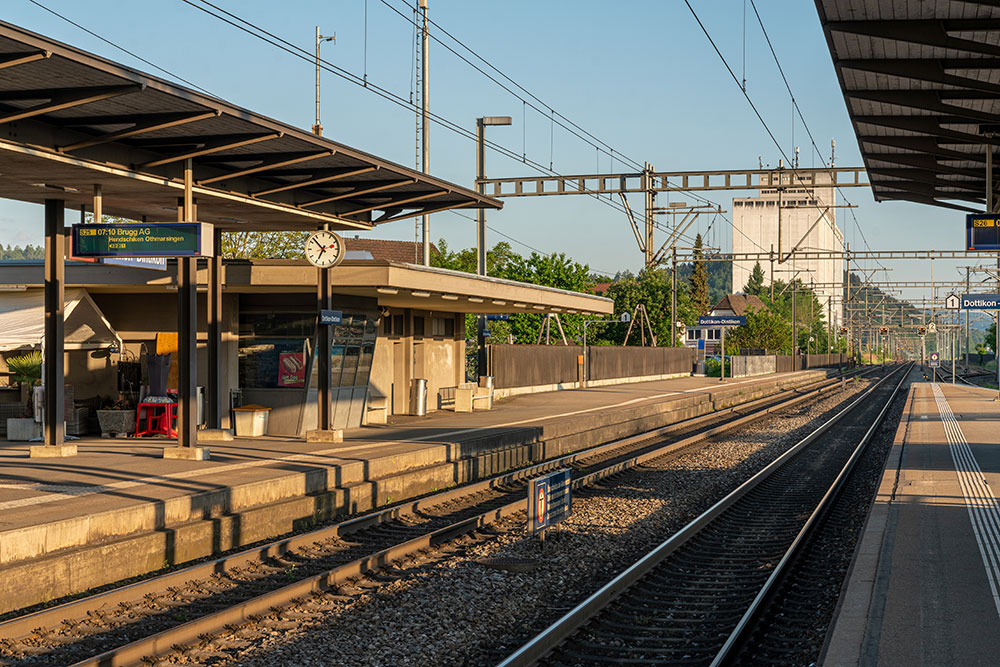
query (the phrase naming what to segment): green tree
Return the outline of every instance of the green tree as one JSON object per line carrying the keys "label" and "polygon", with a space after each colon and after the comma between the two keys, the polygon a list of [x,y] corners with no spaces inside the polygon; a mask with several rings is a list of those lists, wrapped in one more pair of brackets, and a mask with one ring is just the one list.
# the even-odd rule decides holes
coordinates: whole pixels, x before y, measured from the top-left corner
{"label": "green tree", "polygon": [[[544,255],[534,252],[527,258],[514,255],[508,265],[506,278],[522,282],[584,293],[591,292],[590,270],[588,266],[574,261],[562,253]],[[511,316],[509,321],[511,333],[516,343],[535,343],[541,325],[542,315],[532,314],[517,314]],[[584,315],[564,315],[560,317],[567,338],[573,340],[582,340]]]}
{"label": "green tree", "polygon": [[303,250],[304,244],[309,235],[307,232],[285,231],[273,232],[226,232],[222,234],[222,255],[227,258],[250,259],[285,259],[300,258],[304,256]]}
{"label": "green tree", "polygon": [[748,350],[752,349],[775,350],[782,349],[788,346],[791,332],[790,327],[784,317],[766,308],[759,309],[748,309],[745,314],[747,318],[747,323],[732,330],[727,336],[727,343],[732,345],[734,350]]}
{"label": "green tree", "polygon": [[993,322],[985,335],[984,341],[984,345],[995,352],[997,351],[996,341],[997,327],[996,322]]}
{"label": "green tree", "polygon": [[703,244],[700,232],[696,237],[693,250],[693,267],[690,280],[692,303],[698,315],[707,315],[710,309],[707,270],[705,263],[701,261],[703,255],[702,250]]}
{"label": "green tree", "polygon": [[[671,303],[671,280],[668,270],[660,268],[646,268],[637,276],[626,274],[618,278],[608,289],[606,296],[615,300],[615,313],[634,313],[638,304],[644,304],[650,320],[650,324],[659,346],[669,346],[672,327],[670,315]],[[622,344],[629,325],[617,324],[596,325],[594,339],[596,344]],[[640,346],[643,337],[636,329],[641,323],[636,320],[629,343]],[[678,310],[688,307],[687,298],[678,299]],[[590,328],[588,328],[588,342],[590,342]]]}
{"label": "green tree", "polygon": [[758,260],[754,266],[751,274],[748,279],[748,281],[743,290],[745,294],[759,296],[764,292],[763,286],[764,280],[764,273]]}
{"label": "green tree", "polygon": [[[440,239],[431,253],[431,266],[477,274],[478,268],[478,256],[476,247],[455,251],[451,250],[444,239]],[[518,256],[507,242],[500,242],[487,251],[487,275],[502,278],[507,277],[511,264]]]}

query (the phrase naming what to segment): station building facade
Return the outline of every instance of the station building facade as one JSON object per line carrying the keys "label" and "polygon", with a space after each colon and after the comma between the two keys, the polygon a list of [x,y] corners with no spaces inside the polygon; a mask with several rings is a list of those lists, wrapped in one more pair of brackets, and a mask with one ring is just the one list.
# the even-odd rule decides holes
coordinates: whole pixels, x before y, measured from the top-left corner
{"label": "station building facade", "polygon": [[[427,410],[441,409],[444,390],[466,381],[465,313],[612,313],[614,303],[602,297],[384,259],[348,259],[331,271],[334,308],[342,313],[341,324],[333,325],[331,351],[333,428],[361,426],[373,403],[381,404],[388,416],[408,413],[411,379],[427,380]],[[220,382],[232,405],[258,404],[270,408],[268,435],[299,436],[317,426],[316,337],[317,322],[316,269],[302,260],[225,260],[223,267],[223,311]],[[110,265],[69,262],[66,267],[66,288],[95,304],[87,319],[67,328],[67,334],[84,342],[65,353],[65,380],[76,400],[116,396],[120,390],[117,366],[122,359],[141,362],[145,378],[145,359],[157,350],[158,339],[177,331],[177,273]],[[41,295],[42,263],[0,264],[0,299]],[[199,290],[198,355],[198,385],[206,386],[208,370],[205,292]],[[17,344],[14,336],[4,347],[3,356],[38,345],[37,339]],[[199,285],[207,281],[207,269],[199,268]],[[222,414],[222,427],[230,427],[230,415]],[[176,378],[176,362],[172,364],[170,383]]]}

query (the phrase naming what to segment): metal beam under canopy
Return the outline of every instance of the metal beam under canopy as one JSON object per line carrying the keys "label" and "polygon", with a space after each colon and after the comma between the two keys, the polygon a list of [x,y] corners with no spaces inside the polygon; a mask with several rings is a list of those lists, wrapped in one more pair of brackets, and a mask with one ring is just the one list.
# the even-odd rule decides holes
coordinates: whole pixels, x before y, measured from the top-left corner
{"label": "metal beam under canopy", "polygon": [[0,198],[39,203],[57,197],[71,207],[90,206],[95,184],[103,189],[103,213],[154,222],[174,219],[177,199],[184,191],[184,163],[191,160],[199,220],[225,231],[313,230],[327,223],[333,229],[369,230],[376,224],[453,208],[501,208],[499,201],[226,102],[0,21]]}
{"label": "metal beam under canopy", "polygon": [[979,213],[986,203],[986,146],[997,147],[1000,137],[986,136],[984,126],[1000,126],[1000,5],[994,0],[920,3],[910,2],[888,3],[878,0],[816,0],[816,6],[848,111],[851,118],[874,195],[877,201],[903,200]]}

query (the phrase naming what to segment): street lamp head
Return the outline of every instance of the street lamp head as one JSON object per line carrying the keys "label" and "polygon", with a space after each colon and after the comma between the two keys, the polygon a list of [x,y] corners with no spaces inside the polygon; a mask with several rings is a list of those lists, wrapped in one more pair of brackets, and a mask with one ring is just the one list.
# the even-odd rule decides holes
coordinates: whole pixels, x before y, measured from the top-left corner
{"label": "street lamp head", "polygon": [[512,117],[508,116],[486,116],[478,119],[481,124],[485,126],[507,126],[512,125]]}

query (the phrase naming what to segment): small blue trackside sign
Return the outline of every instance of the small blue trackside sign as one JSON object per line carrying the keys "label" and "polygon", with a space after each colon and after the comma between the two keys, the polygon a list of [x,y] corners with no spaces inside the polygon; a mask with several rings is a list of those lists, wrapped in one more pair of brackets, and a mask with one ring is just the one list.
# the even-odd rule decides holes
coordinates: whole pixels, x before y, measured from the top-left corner
{"label": "small blue trackside sign", "polygon": [[528,525],[529,533],[534,535],[553,525],[561,522],[570,516],[572,512],[571,483],[571,470],[563,469],[537,478],[529,482],[528,497]]}

